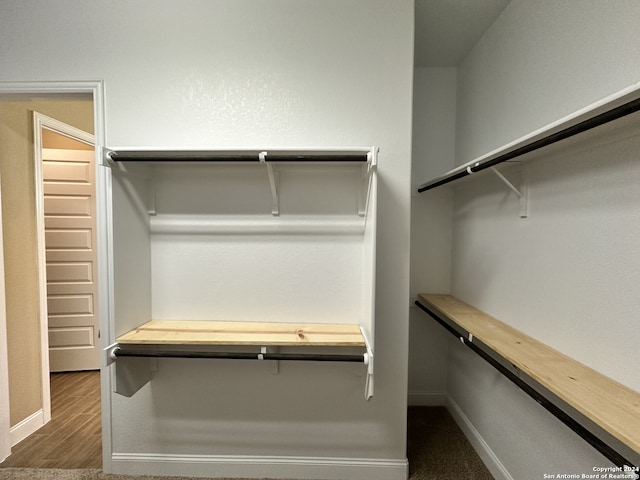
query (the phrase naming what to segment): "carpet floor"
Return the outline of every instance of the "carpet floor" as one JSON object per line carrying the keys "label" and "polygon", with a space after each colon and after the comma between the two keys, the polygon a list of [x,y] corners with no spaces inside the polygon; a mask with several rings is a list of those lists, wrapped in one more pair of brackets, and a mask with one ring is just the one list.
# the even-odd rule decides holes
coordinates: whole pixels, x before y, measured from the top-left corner
{"label": "carpet floor", "polygon": [[493,477],[445,407],[409,407],[408,414],[408,431],[407,454],[409,461],[410,476],[408,480],[493,480]]}
{"label": "carpet floor", "polygon": [[[444,407],[410,407],[408,414],[408,454],[410,469],[410,480],[493,480],[493,478],[453,419]],[[131,476],[106,474],[97,469],[76,469],[70,470],[52,469],[16,468],[0,468],[0,480],[194,480],[183,477]],[[218,478],[214,480],[233,480]]]}

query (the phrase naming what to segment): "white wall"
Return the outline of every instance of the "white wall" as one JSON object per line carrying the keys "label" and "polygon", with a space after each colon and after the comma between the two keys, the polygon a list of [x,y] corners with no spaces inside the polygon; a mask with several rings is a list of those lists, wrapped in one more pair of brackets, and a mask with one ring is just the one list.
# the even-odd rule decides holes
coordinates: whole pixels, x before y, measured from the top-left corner
{"label": "white wall", "polygon": [[516,0],[510,3],[497,20],[459,66],[459,77],[456,156],[458,165],[503,145],[623,88],[638,82],[638,66],[634,59],[640,55],[640,44],[637,40],[637,16],[638,3],[634,0],[617,0],[613,2],[598,0],[546,0],[531,2]]}
{"label": "white wall", "polygon": [[[457,73],[455,68],[416,68],[414,75],[414,92],[412,168],[411,231],[411,278],[410,287],[412,299],[419,293],[450,291],[451,239],[452,231],[452,195],[450,189],[442,189],[420,194],[416,192],[420,184],[454,167],[455,148],[456,80]],[[443,405],[446,393],[447,357],[447,333],[414,305],[410,311],[409,374],[409,403],[413,405]]]}
{"label": "white wall", "polygon": [[[520,220],[516,198],[491,174],[460,185],[455,191],[452,275],[452,294],[638,391],[640,361],[635,348],[640,336],[635,326],[640,305],[640,257],[635,240],[640,233],[638,208],[640,171],[638,127],[629,127],[589,141],[573,142],[571,148],[558,147],[541,153],[524,168],[529,178],[530,218]],[[456,161],[461,164],[639,81],[640,35],[636,21],[640,16],[640,4],[635,1],[539,1],[513,0],[458,68]],[[499,479],[507,472],[514,478],[542,478],[544,473],[591,473],[594,466],[609,465],[608,461],[474,356],[453,339],[449,365],[448,390],[453,411],[463,420],[467,419],[499,461],[492,466]],[[613,136],[629,138],[608,144]]]}
{"label": "white wall", "polygon": [[[406,411],[409,274],[410,153],[413,29],[413,4],[408,0],[390,3],[382,0],[330,1],[261,0],[101,2],[90,4],[71,0],[54,4],[42,1],[3,4],[0,22],[0,81],[105,80],[106,146],[183,147],[201,148],[285,146],[379,146],[376,329],[376,397],[365,403],[363,391],[352,390],[351,370],[326,367],[297,370],[277,378],[211,369],[207,378],[199,378],[174,364],[162,365],[154,382],[129,400],[113,397],[113,443],[126,471],[213,474],[219,466],[188,455],[257,455],[314,457],[316,465],[280,471],[281,476],[376,478],[405,478]],[[263,400],[260,382],[270,381],[281,395]],[[227,474],[247,473],[246,461],[231,462]],[[223,420],[214,414],[204,422],[200,413],[218,408],[227,415]],[[153,463],[154,455],[173,455],[171,464]],[[235,431],[254,441],[240,445],[234,441]],[[310,378],[320,379],[311,387],[299,389]],[[172,382],[198,398],[179,392]]]}

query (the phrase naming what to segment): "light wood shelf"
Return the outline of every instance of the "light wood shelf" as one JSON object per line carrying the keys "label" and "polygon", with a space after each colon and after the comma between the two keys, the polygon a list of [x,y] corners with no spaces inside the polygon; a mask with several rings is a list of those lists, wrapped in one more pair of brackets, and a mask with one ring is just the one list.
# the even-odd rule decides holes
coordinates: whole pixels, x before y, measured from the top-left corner
{"label": "light wood shelf", "polygon": [[152,320],[117,338],[117,343],[123,345],[131,344],[144,345],[211,345],[294,346],[365,346],[365,341],[358,325],[352,324],[283,323],[262,322],[209,321]]}
{"label": "light wood shelf", "polygon": [[521,332],[450,295],[419,294],[418,299],[423,305],[456,324],[562,400],[640,455],[640,394],[553,349]]}

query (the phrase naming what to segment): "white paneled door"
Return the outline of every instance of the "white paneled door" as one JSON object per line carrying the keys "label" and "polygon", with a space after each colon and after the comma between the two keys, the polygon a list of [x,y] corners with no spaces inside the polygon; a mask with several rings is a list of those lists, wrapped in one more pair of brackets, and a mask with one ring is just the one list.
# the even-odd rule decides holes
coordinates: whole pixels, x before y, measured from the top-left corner
{"label": "white paneled door", "polygon": [[42,148],[44,208],[49,349],[50,367],[51,372],[98,369],[100,365],[97,306],[96,302],[97,286],[96,217],[94,151]]}

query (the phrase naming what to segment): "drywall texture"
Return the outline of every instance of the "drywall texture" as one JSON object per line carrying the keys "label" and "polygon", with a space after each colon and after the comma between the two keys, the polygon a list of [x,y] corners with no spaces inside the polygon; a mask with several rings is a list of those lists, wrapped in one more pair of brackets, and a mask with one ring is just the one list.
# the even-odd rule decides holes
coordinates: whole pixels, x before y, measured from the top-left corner
{"label": "drywall texture", "polygon": [[532,2],[517,0],[511,2],[460,65],[458,71],[458,92],[456,160],[458,164],[464,163],[548,124],[606,96],[638,82],[638,64],[633,60],[640,55],[640,45],[636,20],[639,6],[635,0],[620,0],[612,3],[599,0],[547,0]]}
{"label": "drywall texture", "polygon": [[[640,256],[633,240],[640,234],[638,209],[640,173],[638,127],[619,125],[540,153],[523,167],[522,173],[528,178],[530,210],[528,219],[519,219],[519,203],[508,189],[490,174],[463,183],[455,190],[452,277],[452,294],[634,389],[640,390],[638,371],[640,364],[634,346],[640,339],[635,325],[640,304]],[[462,163],[639,81],[640,36],[633,20],[640,15],[638,2],[566,1],[533,2],[513,0],[458,69],[457,161]],[[493,470],[500,479],[507,472],[514,478],[542,478],[545,473],[593,473],[593,467],[610,463],[561,425],[496,373],[478,364],[481,360],[464,352],[461,343],[452,341],[447,393],[496,457]],[[521,174],[513,170],[506,174],[517,180]]]}
{"label": "drywall texture", "polygon": [[[112,414],[113,444],[121,454],[135,454],[145,449],[140,440],[150,433],[155,439],[153,455],[183,454],[178,461],[189,462],[189,453],[216,455],[215,448],[204,452],[200,435],[228,433],[225,454],[232,452],[342,458],[388,459],[399,479],[406,475],[405,445],[409,270],[409,209],[413,24],[413,3],[407,0],[392,3],[381,0],[334,1],[260,1],[236,0],[172,2],[147,0],[139,2],[84,3],[76,0],[54,5],[44,1],[4,5],[0,28],[0,80],[105,80],[106,146],[185,147],[197,148],[293,146],[379,146],[376,326],[376,393],[372,402],[364,403],[362,391],[343,391],[341,378],[332,379],[330,367],[309,369],[305,378],[320,378],[319,382],[300,388],[301,374],[279,378],[281,396],[268,400],[269,418],[277,421],[266,439],[256,411],[247,411],[248,398],[253,406],[265,405],[255,378],[212,369],[212,378],[202,379],[184,365],[161,366],[155,385],[166,394],[172,381],[187,384],[200,400],[175,392],[173,397],[158,395],[158,388],[148,387],[128,401],[114,397]],[[230,409],[225,420],[217,419],[214,406],[221,396]],[[320,461],[304,475],[329,476],[322,466],[333,463]],[[255,442],[238,446],[233,439],[236,428]],[[287,422],[292,407],[309,420]],[[138,466],[153,457],[135,457]],[[243,462],[237,462],[235,473],[242,473]],[[230,399],[243,399],[236,406]]]}
{"label": "drywall texture", "polygon": [[[450,188],[421,194],[416,193],[418,185],[454,167],[456,89],[456,68],[417,68],[414,77],[411,224],[411,265],[410,288],[412,298],[419,293],[434,292],[450,292],[450,278],[452,217],[453,199]],[[409,402],[415,405],[444,404],[447,366],[446,362],[447,350],[446,333],[422,311],[413,305],[410,311],[409,368]]]}
{"label": "drywall texture", "polygon": [[9,364],[11,425],[14,426],[42,408],[40,342],[39,296],[35,208],[35,185],[33,157],[33,110],[89,132],[93,132],[93,109],[91,100],[38,100],[28,101],[6,98],[0,101],[0,168],[2,172],[2,198],[4,239],[6,299]]}

